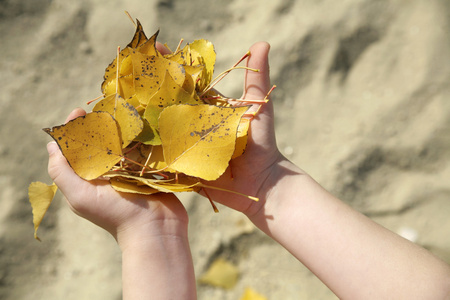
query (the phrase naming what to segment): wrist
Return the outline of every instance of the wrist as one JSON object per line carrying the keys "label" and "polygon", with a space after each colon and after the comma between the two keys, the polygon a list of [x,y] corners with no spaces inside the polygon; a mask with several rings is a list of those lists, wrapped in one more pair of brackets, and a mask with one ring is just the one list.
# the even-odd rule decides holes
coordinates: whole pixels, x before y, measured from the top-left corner
{"label": "wrist", "polygon": [[143,230],[132,234],[118,235],[118,239],[122,254],[123,299],[196,299],[195,278],[187,234],[181,224],[170,224],[180,222],[166,221],[164,225],[154,224],[154,227],[164,227],[160,230]]}
{"label": "wrist", "polygon": [[299,168],[281,154],[280,157],[273,165],[260,191],[259,197],[260,201],[255,203],[256,205],[246,212],[247,217],[260,229],[270,236],[272,236],[270,227],[274,220],[281,214],[283,214],[283,210],[289,210],[292,208],[291,203],[287,203],[292,199],[291,195],[295,189],[296,198],[303,198],[301,193],[306,192],[312,180],[308,174]]}
{"label": "wrist", "polygon": [[[133,222],[133,224],[123,224],[117,228],[115,237],[122,252],[129,251],[135,251],[139,250],[143,251],[154,248],[155,243],[160,243],[164,241],[187,241],[187,235],[188,221],[181,219],[159,219],[145,222]],[[171,243],[165,245],[169,246]]]}

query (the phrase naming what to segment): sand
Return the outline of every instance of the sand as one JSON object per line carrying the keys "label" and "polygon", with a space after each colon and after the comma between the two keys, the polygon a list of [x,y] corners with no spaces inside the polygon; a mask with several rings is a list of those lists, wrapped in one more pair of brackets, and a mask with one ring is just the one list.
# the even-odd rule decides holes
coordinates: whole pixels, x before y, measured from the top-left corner
{"label": "sand", "polygon": [[[73,214],[59,193],[40,229],[41,243],[34,240],[31,212],[27,197],[27,186],[32,180],[51,182],[46,172],[47,157],[45,145],[50,139],[40,129],[62,123],[73,107],[86,107],[85,102],[100,95],[100,86],[104,69],[113,58],[117,47],[126,45],[135,29],[122,11],[127,10],[140,20],[149,34],[161,28],[160,40],[175,48],[180,38],[190,41],[200,38],[210,39],[215,45],[218,58],[216,70],[221,71],[232,65],[255,42],[262,40],[270,42],[271,79],[278,86],[274,93],[278,145],[284,154],[337,196],[386,227],[420,244],[450,263],[450,45],[449,34],[450,6],[446,0],[410,1],[331,0],[217,1],[198,0],[120,1],[5,0],[0,2],[0,31],[2,50],[0,61],[0,154],[0,299],[121,299],[120,253],[114,241],[107,233]],[[198,299],[238,299],[246,287],[251,287],[270,299],[336,299],[332,292],[286,251],[259,231],[242,215],[220,205],[220,214],[214,214],[207,200],[185,193],[182,197],[190,216],[190,236],[196,274],[200,276],[215,258],[223,257],[235,262],[241,273],[238,284],[231,290],[199,285]],[[219,89],[228,95],[239,96],[242,91],[242,76],[237,72],[220,84]]]}

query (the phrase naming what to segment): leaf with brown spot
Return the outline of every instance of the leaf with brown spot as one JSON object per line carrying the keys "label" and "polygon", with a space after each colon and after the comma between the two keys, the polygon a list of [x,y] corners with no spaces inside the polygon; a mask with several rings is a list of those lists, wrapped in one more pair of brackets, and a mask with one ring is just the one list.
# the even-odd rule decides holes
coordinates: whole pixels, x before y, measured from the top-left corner
{"label": "leaf with brown spot", "polygon": [[166,72],[168,72],[176,83],[181,86],[185,80],[185,71],[182,65],[170,61],[162,57],[150,56],[137,52],[130,53],[133,64],[133,70],[135,94],[142,104],[147,105],[150,99],[158,90],[164,79]]}
{"label": "leaf with brown spot", "polygon": [[147,41],[147,38],[145,34],[142,26],[139,20],[137,18],[136,20],[136,28],[135,33],[131,41],[130,42],[127,46],[129,48],[130,48],[134,49],[143,44]]}
{"label": "leaf with brown spot", "polygon": [[101,88],[102,92],[105,93],[105,89],[108,84],[116,79],[117,65],[121,65],[122,61],[128,56],[132,49],[128,48],[124,48],[124,49],[120,51],[118,59],[117,56],[109,65],[105,70],[104,79],[102,83]]}
{"label": "leaf with brown spot", "polygon": [[198,177],[207,180],[215,180],[225,171],[234,152],[238,126],[243,115],[247,111],[248,107],[221,107],[209,105],[177,105],[166,107],[160,115],[159,124],[159,130],[162,143],[165,160],[169,167],[173,169],[188,175]]}
{"label": "leaf with brown spot", "polygon": [[63,154],[74,171],[83,179],[90,180],[97,178],[107,172],[118,162],[122,159],[122,142],[117,124],[113,117],[108,112],[91,112],[85,116],[79,117],[63,125],[42,129],[46,132],[57,142]]}
{"label": "leaf with brown spot", "polygon": [[156,40],[159,33],[159,30],[157,30],[157,32],[144,43],[138,46],[136,49],[140,52],[147,55],[152,56],[159,56],[160,54],[156,47]]}
{"label": "leaf with brown spot", "polygon": [[150,98],[143,116],[149,123],[150,126],[154,128],[158,128],[158,121],[160,113],[167,107],[172,105],[181,104],[203,104],[200,100],[194,98],[188,93],[179,86],[168,72],[166,72],[164,79],[158,91]]}
{"label": "leaf with brown spot", "polygon": [[119,125],[122,142],[123,143],[122,147],[124,148],[130,144],[142,131],[144,126],[143,121],[135,108],[118,95],[113,94],[113,95],[108,96],[100,101],[94,106],[93,111],[102,111],[107,112],[112,115],[118,124]]}

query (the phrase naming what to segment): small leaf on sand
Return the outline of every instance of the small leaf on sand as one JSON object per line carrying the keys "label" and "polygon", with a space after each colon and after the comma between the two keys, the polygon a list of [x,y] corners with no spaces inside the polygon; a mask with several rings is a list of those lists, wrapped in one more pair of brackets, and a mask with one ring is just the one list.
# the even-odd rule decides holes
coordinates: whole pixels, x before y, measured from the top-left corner
{"label": "small leaf on sand", "polygon": [[268,299],[251,288],[247,287],[244,292],[245,293],[241,296],[240,300],[266,300]]}
{"label": "small leaf on sand", "polygon": [[169,167],[185,174],[192,176],[199,177],[206,180],[215,180],[225,171],[234,152],[237,131],[242,115],[247,111],[248,107],[221,107],[209,105],[176,105],[165,108],[160,115],[159,124],[160,134],[165,160]]}
{"label": "small leaf on sand", "polygon": [[41,240],[37,236],[37,231],[41,222],[51,203],[57,190],[57,186],[53,183],[52,185],[48,185],[44,183],[40,182],[32,182],[29,186],[28,190],[29,200],[32,206],[33,222],[35,231],[34,236],[37,240]]}
{"label": "small leaf on sand", "polygon": [[199,280],[200,283],[205,284],[211,285],[216,287],[220,287],[225,289],[229,289],[233,288],[236,284],[239,276],[239,271],[237,267],[229,262],[221,258],[219,258],[214,261],[206,272],[206,273],[201,276]]}
{"label": "small leaf on sand", "polygon": [[122,159],[122,144],[117,124],[113,117],[107,112],[91,112],[85,116],[79,117],[71,121],[64,125],[44,129],[58,144],[63,154],[75,172],[84,179],[89,180],[95,179],[111,169],[114,165]]}

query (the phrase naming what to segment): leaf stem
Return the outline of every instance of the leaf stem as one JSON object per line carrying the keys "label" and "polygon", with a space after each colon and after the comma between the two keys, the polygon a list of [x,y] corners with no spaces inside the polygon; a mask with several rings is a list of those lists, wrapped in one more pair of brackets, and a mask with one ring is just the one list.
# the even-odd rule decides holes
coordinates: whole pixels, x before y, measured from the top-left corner
{"label": "leaf stem", "polygon": [[184,40],[185,39],[181,38],[179,44],[178,44],[176,49],[174,53],[177,53],[181,48],[181,44],[182,44]]}
{"label": "leaf stem", "polygon": [[257,202],[258,200],[259,202],[259,198],[252,196],[246,195],[242,193],[234,191],[221,188],[213,186],[209,186],[202,183],[200,183],[199,186],[204,188],[208,188],[217,190],[231,193],[239,195],[247,198]]}
{"label": "leaf stem", "polygon": [[[234,69],[236,69],[239,64],[245,59],[249,57],[251,55],[251,51],[247,51],[231,68],[220,74],[213,80],[211,82],[205,89],[200,96],[200,97],[204,95],[207,92],[215,85],[219,82],[230,72]],[[247,67],[243,67],[257,72],[260,70],[256,71],[255,69],[251,69]]]}
{"label": "leaf stem", "polygon": [[207,192],[206,189],[202,188],[204,189],[202,189],[209,201],[212,206],[215,213],[219,213],[219,211],[217,207]]}
{"label": "leaf stem", "polygon": [[95,98],[85,103],[88,105],[89,105],[93,102],[105,96],[105,94],[102,94],[102,95]]}
{"label": "leaf stem", "polygon": [[129,18],[135,27],[136,29],[137,25],[131,16],[128,11],[125,11],[125,13]]}

